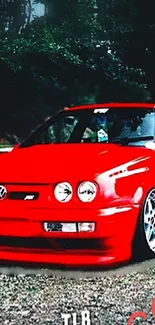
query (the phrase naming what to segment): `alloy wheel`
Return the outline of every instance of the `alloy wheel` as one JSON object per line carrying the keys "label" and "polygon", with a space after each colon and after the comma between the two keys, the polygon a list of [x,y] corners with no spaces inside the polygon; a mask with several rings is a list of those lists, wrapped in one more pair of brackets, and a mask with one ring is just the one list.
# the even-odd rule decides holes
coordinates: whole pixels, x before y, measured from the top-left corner
{"label": "alloy wheel", "polygon": [[144,209],[144,228],[145,236],[147,243],[149,247],[152,252],[155,252],[155,189],[153,189],[148,195],[145,202]]}

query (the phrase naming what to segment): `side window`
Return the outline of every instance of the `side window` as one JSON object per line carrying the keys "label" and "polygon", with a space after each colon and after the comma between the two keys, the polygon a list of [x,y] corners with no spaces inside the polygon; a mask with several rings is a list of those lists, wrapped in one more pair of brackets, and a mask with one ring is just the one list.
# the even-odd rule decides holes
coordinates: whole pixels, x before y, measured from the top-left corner
{"label": "side window", "polygon": [[64,119],[62,122],[63,126],[62,124],[61,133],[61,142],[65,143],[69,141],[70,137],[72,134],[76,125],[77,125],[78,121],[79,120],[74,118],[76,117],[72,116],[69,116],[65,118]]}
{"label": "side window", "polygon": [[41,144],[42,143],[66,143],[68,142],[71,135],[74,130],[75,127],[78,122],[79,121],[72,116],[67,116],[57,121],[50,126],[44,133],[41,138],[42,138]]}

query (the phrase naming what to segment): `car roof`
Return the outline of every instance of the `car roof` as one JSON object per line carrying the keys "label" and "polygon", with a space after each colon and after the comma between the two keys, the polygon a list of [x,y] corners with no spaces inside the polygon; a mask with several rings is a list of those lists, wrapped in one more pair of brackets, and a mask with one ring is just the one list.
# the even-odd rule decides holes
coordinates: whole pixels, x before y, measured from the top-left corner
{"label": "car roof", "polygon": [[64,110],[67,111],[78,110],[87,109],[104,108],[115,108],[119,107],[126,108],[155,108],[155,103],[138,103],[130,102],[126,103],[110,102],[111,103],[95,104],[89,104],[81,105],[70,107],[65,107]]}

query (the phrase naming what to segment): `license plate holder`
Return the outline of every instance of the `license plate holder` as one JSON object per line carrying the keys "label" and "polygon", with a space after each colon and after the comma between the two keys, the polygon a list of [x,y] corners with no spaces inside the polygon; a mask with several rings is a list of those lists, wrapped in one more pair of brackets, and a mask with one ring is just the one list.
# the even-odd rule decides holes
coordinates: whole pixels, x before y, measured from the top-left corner
{"label": "license plate holder", "polygon": [[44,222],[44,230],[47,232],[58,232],[73,233],[77,232],[77,224],[75,223],[71,223],[55,222]]}

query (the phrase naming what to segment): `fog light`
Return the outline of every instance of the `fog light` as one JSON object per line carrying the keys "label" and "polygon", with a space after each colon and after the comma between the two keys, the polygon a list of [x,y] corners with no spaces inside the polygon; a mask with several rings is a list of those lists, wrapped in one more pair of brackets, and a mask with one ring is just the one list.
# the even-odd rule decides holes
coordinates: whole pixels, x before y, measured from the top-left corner
{"label": "fog light", "polygon": [[91,232],[95,231],[95,223],[92,223],[87,222],[83,223],[78,223],[78,231],[81,232]]}

